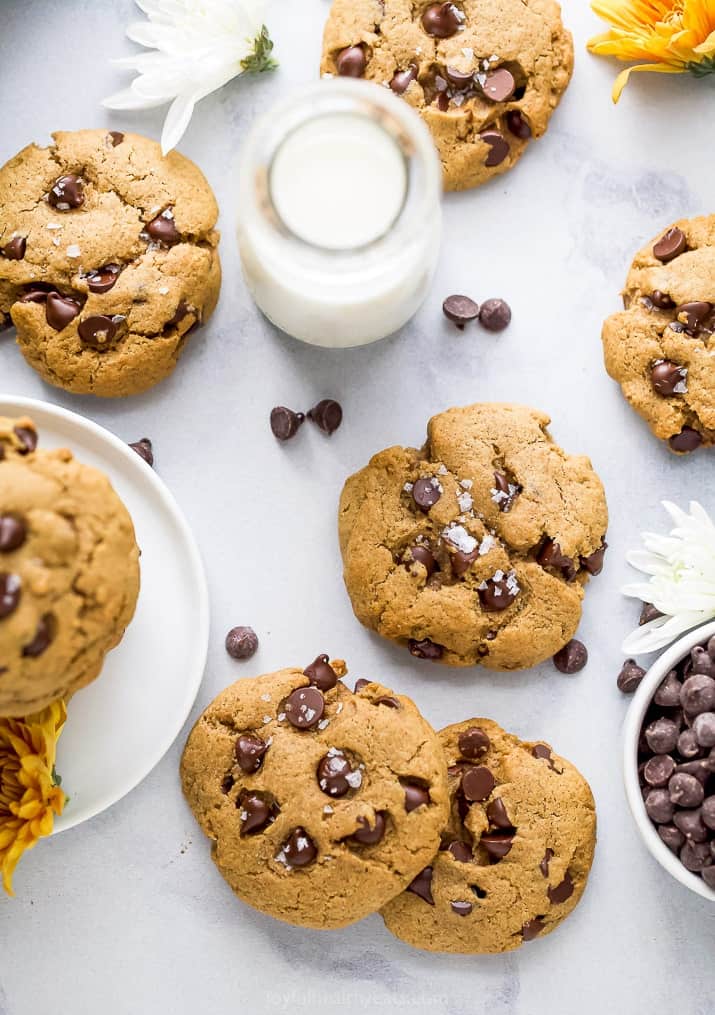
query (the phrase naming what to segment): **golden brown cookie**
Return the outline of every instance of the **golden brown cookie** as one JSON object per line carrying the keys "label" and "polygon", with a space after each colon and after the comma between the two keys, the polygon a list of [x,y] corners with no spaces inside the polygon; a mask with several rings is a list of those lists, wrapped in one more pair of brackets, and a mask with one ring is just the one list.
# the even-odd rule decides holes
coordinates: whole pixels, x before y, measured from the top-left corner
{"label": "golden brown cookie", "polygon": [[437,737],[410,699],[395,694],[376,683],[366,683],[353,695],[322,656],[304,672],[290,668],[252,679],[240,679],[218,696],[199,719],[187,742],[181,765],[184,794],[203,830],[213,841],[213,856],[220,872],[238,896],[253,907],[292,924],[322,929],[345,926],[374,911],[405,888],[436,850],[448,813],[445,762]]}
{"label": "golden brown cookie", "polygon": [[357,619],[385,637],[407,644],[414,656],[462,666],[480,664],[497,671],[529,667],[551,656],[571,639],[580,620],[584,586],[589,576],[601,572],[608,515],[603,487],[587,458],[567,455],[546,432],[549,417],[530,408],[500,404],[481,404],[445,411],[429,420],[427,444],[421,449],[393,447],[374,456],[367,467],[348,479],[340,500],[339,527],[345,582]]}
{"label": "golden brown cookie", "polygon": [[684,453],[715,445],[715,214],[677,222],[636,253],[623,292],[625,310],[614,314],[605,321],[602,335],[606,368],[634,409],[646,420],[654,434],[666,442],[673,452]]}
{"label": "golden brown cookie", "polygon": [[130,516],[103,473],[77,462],[68,450],[36,451],[37,433],[30,419],[12,420],[0,417],[0,716],[21,716],[36,712],[59,698],[66,698],[98,676],[106,653],[118,644],[133,615],[139,590],[138,552]]}
{"label": "golden brown cookie", "polygon": [[523,743],[490,720],[478,718],[447,727],[439,735],[449,766],[451,813],[439,852],[404,893],[386,905],[381,913],[389,930],[407,943],[425,950],[460,953],[497,953],[512,950],[535,937],[551,932],[570,914],[582,896],[591,867],[596,839],[595,804],[588,784],[571,763],[553,753],[546,743]]}
{"label": "golden brown cookie", "polygon": [[415,3],[410,0],[334,0],[324,33],[321,73],[363,78],[391,88],[419,112],[433,134],[442,162],[446,189],[459,190],[477,186],[514,166],[532,139],[541,137],[570,79],[573,67],[572,35],[562,27],[560,6],[553,0],[459,0],[455,3]]}
{"label": "golden brown cookie", "polygon": [[211,315],[217,301],[220,284],[216,202],[206,179],[192,162],[175,152],[163,158],[158,143],[138,135],[96,130],[54,133],[54,144],[45,149],[31,144],[0,169],[0,327],[16,324],[18,344],[26,359],[47,382],[74,392],[112,397],[134,394],[152,386],[173,371],[190,331]]}

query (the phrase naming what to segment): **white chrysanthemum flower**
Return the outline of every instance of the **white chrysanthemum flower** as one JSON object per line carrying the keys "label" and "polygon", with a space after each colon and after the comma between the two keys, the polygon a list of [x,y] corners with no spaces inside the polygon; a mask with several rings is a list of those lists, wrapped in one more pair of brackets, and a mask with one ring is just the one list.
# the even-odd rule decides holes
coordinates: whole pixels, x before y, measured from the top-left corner
{"label": "white chrysanthemum flower", "polygon": [[715,617],[715,525],[703,507],[698,502],[691,502],[689,515],[671,502],[663,501],[664,506],[675,524],[669,536],[647,533],[641,534],[645,549],[630,552],[626,558],[632,566],[650,576],[647,581],[628,584],[622,588],[623,594],[652,604],[663,615],[636,629],[623,642],[623,651],[629,655],[655,651],[667,645],[681,634]]}
{"label": "white chrysanthemum flower", "polygon": [[186,130],[197,102],[244,71],[254,72],[273,69],[276,65],[271,56],[273,45],[264,24],[265,0],[134,0],[149,20],[130,24],[126,33],[129,39],[153,51],[134,55],[114,61],[117,66],[138,71],[138,75],[127,88],[105,99],[102,105],[113,110],[135,110],[153,108],[172,101],[162,131],[161,143],[164,154],[176,146]]}

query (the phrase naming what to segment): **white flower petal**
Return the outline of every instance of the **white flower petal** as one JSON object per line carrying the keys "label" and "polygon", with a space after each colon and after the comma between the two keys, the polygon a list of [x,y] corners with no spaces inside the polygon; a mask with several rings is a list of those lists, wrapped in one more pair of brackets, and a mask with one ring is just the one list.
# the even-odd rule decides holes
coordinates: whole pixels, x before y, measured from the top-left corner
{"label": "white flower petal", "polygon": [[153,108],[157,105],[162,104],[161,101],[157,102],[137,94],[131,87],[113,94],[102,101],[102,105],[106,108],[114,110],[140,110]]}
{"label": "white flower petal", "polygon": [[177,96],[171,104],[164,123],[161,139],[162,151],[165,155],[178,144],[190,122],[196,100],[193,94]]}

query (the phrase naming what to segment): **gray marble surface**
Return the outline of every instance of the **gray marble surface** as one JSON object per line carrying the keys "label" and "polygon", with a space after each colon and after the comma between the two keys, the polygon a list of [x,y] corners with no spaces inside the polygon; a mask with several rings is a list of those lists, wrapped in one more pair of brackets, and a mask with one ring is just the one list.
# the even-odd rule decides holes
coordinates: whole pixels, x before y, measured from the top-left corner
{"label": "gray marble surface", "polygon": [[[623,557],[642,529],[666,524],[659,500],[698,498],[715,510],[713,461],[705,455],[676,460],[650,436],[603,370],[599,335],[601,319],[615,307],[632,250],[678,216],[712,212],[712,83],[651,76],[634,79],[616,110],[609,99],[614,66],[586,55],[584,41],[599,25],[582,0],[565,0],[565,17],[577,40],[576,76],[546,138],[534,146],[514,172],[477,191],[445,200],[446,238],[435,283],[419,316],[395,338],[361,350],[328,352],[300,345],[272,329],[253,307],[241,278],[234,239],[236,164],[246,126],[272,101],[315,74],[327,0],[275,0],[269,20],[282,66],[277,75],[233,83],[202,103],[180,148],[203,167],[222,205],[224,284],[218,313],[190,347],[174,377],[146,395],[117,403],[72,397],[42,384],[7,340],[0,346],[0,390],[47,399],[90,416],[128,441],[148,434],[155,442],[157,466],[194,528],[208,571],[213,613],[210,659],[194,715],[230,680],[328,652],[348,658],[354,676],[376,676],[417,698],[436,727],[481,712],[528,738],[548,738],[588,776],[597,800],[601,833],[593,873],[584,901],[561,930],[506,957],[464,958],[420,954],[390,937],[377,915],[343,931],[323,934],[286,927],[239,904],[213,868],[206,843],[181,798],[176,769],[184,735],[137,791],[99,818],[41,845],[20,866],[15,901],[0,898],[0,1015],[152,1015],[157,1012],[353,1013],[384,1010],[471,1015],[589,1015],[677,1011],[679,1015],[711,1015],[715,1007],[715,907],[672,882],[646,853],[627,812],[620,772],[620,729],[627,704],[615,688],[622,637],[635,622],[636,607],[617,592],[629,573]],[[607,487],[611,516],[607,565],[589,589],[580,635],[591,650],[589,667],[576,677],[563,677],[549,664],[512,676],[431,669],[364,631],[354,620],[341,581],[335,530],[336,500],[344,477],[384,445],[421,442],[427,416],[446,407],[476,400],[524,401],[551,412],[555,437],[570,451],[589,454]],[[1,162],[32,139],[43,143],[51,130],[105,125],[159,135],[162,114],[109,115],[98,104],[124,80],[108,59],[129,50],[121,31],[137,11],[129,0],[0,1]],[[330,441],[308,426],[290,447],[277,446],[267,426],[268,410],[278,402],[305,408],[329,394],[345,407],[345,425]],[[461,336],[442,321],[441,300],[451,291],[508,298],[514,310],[513,325],[499,337],[474,329]],[[249,665],[234,664],[223,651],[223,635],[235,623],[251,623],[261,635],[261,651]]]}

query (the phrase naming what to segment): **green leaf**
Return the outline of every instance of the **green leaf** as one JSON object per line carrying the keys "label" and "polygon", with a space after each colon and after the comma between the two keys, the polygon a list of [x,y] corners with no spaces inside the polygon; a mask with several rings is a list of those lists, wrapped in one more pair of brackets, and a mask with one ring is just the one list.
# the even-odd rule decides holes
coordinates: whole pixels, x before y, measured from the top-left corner
{"label": "green leaf", "polygon": [[692,62],[688,64],[688,68],[695,77],[700,78],[715,73],[715,57],[708,57],[699,62]]}
{"label": "green leaf", "polygon": [[53,785],[60,787],[62,783],[62,778],[57,772],[55,767],[53,765],[51,776]]}
{"label": "green leaf", "polygon": [[271,56],[273,49],[273,42],[270,37],[267,27],[264,25],[253,43],[254,48],[252,53],[241,61],[241,66],[242,70],[250,73],[256,73],[274,70],[278,65],[277,61]]}

